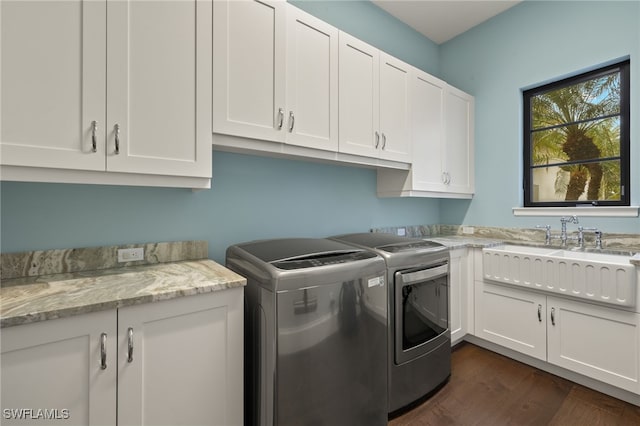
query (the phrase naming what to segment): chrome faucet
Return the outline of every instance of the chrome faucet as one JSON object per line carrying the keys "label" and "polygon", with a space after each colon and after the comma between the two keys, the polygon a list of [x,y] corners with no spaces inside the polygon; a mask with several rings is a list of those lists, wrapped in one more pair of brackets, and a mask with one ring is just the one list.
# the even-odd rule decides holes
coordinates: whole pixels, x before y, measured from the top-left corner
{"label": "chrome faucet", "polygon": [[[567,223],[571,223],[578,224],[579,222],[577,216],[573,215],[574,216],[562,217],[560,218],[561,224],[561,233],[560,238],[562,247],[566,247],[568,238],[567,235]],[[581,229],[580,231],[579,229],[580,233],[581,235]]]}
{"label": "chrome faucet", "polygon": [[602,232],[597,228],[592,228],[580,226],[577,227],[577,235],[570,237],[567,234],[567,223],[573,223],[578,224],[579,222],[577,216],[574,215],[560,218],[561,224],[561,235],[552,235],[550,225],[536,225],[536,228],[541,229],[545,229],[545,245],[550,245],[553,239],[560,239],[562,248],[567,246],[567,241],[571,239],[576,241],[576,247],[583,250],[585,246],[584,231],[593,231],[595,235],[595,249],[602,249]]}
{"label": "chrome faucet", "polygon": [[594,230],[595,236],[595,248],[598,249],[602,249],[602,233],[600,230],[596,229]]}
{"label": "chrome faucet", "polygon": [[552,236],[551,233],[551,226],[549,225],[536,225],[536,228],[544,228],[545,230],[545,245],[550,245]]}

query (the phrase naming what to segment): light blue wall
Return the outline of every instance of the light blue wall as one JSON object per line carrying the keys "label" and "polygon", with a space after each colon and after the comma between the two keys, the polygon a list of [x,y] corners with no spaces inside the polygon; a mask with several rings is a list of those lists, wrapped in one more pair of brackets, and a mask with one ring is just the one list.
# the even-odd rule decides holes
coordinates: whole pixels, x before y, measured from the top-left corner
{"label": "light blue wall", "polygon": [[[559,224],[556,218],[531,218],[513,217],[511,208],[522,205],[522,110],[521,89],[554,79],[624,57],[631,57],[632,118],[631,123],[631,164],[632,204],[640,205],[640,84],[640,0],[621,2],[603,1],[526,1],[441,46],[440,65],[445,80],[475,96],[475,135],[476,195],[472,201],[442,201],[441,206],[441,218],[448,223],[459,223],[494,226],[529,227],[539,223]],[[585,226],[598,226],[606,232],[640,233],[640,218],[598,219],[583,219]]]}
{"label": "light blue wall", "polygon": [[3,182],[1,186],[1,240],[3,252],[148,242],[199,239],[208,240],[211,258],[223,263],[225,248],[233,243],[255,239],[297,236],[324,237],[345,232],[365,232],[372,227],[420,223],[438,223],[438,203],[432,200],[380,199],[376,197],[376,170],[226,153],[213,152],[213,189],[195,192],[183,189]]}

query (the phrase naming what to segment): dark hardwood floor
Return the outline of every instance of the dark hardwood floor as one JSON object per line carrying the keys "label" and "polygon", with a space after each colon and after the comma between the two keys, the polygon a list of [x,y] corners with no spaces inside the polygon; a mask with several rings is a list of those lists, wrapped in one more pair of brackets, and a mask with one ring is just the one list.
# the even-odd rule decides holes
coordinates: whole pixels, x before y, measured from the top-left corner
{"label": "dark hardwood floor", "polygon": [[566,380],[468,343],[461,343],[452,353],[452,374],[449,382],[436,394],[421,404],[390,421],[388,426],[423,425],[443,426],[454,425],[486,425],[491,426],[514,425],[572,425],[580,426],[601,425],[605,426],[640,425],[640,408]]}

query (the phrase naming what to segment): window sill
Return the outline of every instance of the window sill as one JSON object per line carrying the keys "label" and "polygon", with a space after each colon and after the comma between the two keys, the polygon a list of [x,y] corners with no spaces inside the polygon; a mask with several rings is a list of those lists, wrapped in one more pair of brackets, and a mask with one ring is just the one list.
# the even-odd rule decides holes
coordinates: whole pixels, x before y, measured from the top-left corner
{"label": "window sill", "polygon": [[513,209],[513,216],[556,216],[573,215],[587,217],[638,217],[640,206],[610,207],[612,206],[602,206],[598,207],[515,207]]}

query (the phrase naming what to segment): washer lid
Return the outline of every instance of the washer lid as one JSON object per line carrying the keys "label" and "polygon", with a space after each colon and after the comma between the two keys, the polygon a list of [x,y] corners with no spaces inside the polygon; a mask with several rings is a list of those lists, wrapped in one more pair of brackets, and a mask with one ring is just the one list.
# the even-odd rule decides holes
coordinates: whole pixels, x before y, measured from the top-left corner
{"label": "washer lid", "polygon": [[238,247],[259,259],[280,269],[289,270],[343,263],[376,257],[376,255],[340,242],[324,239],[302,238],[288,238],[257,241],[239,244]]}

